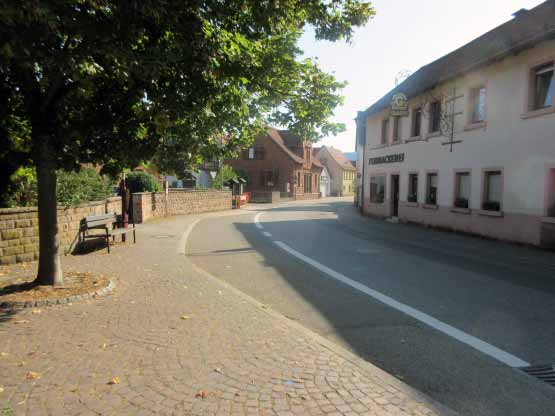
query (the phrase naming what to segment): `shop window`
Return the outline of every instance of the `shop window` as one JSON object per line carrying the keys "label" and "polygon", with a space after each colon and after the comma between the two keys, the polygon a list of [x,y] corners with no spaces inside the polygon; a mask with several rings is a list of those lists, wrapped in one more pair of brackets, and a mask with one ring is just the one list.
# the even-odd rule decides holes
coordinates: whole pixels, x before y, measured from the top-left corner
{"label": "shop window", "polygon": [[470,195],[471,177],[470,172],[457,172],[455,179],[455,193],[454,206],[458,208],[469,208]]}
{"label": "shop window", "polygon": [[482,210],[497,211],[501,211],[502,193],[502,172],[497,170],[493,171],[486,171],[484,174],[484,197],[482,205]]}
{"label": "shop window", "polygon": [[386,176],[374,176],[370,178],[370,201],[373,203],[384,203],[385,199],[385,184]]}
{"label": "shop window", "polygon": [[416,173],[411,173],[408,177],[409,180],[408,185],[408,192],[407,201],[413,203],[419,202],[418,201],[418,174]]}
{"label": "shop window", "polygon": [[427,176],[426,204],[433,205],[437,205],[438,178],[437,173],[428,173]]}

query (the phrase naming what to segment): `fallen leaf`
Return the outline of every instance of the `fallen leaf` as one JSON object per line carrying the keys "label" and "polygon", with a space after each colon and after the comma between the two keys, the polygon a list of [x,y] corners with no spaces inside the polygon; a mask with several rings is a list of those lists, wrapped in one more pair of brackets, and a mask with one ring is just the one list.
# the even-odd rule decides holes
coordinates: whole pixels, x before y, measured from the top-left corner
{"label": "fallen leaf", "polygon": [[259,306],[263,309],[268,309],[269,307],[270,306],[266,304],[262,304]]}
{"label": "fallen leaf", "polygon": [[41,314],[42,312],[42,310],[40,309],[33,309],[32,314],[37,315]]}
{"label": "fallen leaf", "polygon": [[9,355],[9,353],[5,352],[0,352],[0,357],[4,357]]}
{"label": "fallen leaf", "polygon": [[185,315],[181,316],[181,319],[184,320],[188,320],[189,318],[189,316],[188,315]]}
{"label": "fallen leaf", "polygon": [[0,386],[0,393],[3,393],[4,391],[4,390],[3,386]]}
{"label": "fallen leaf", "polygon": [[103,343],[101,347],[102,349],[106,349],[107,348],[107,344],[105,343]]}
{"label": "fallen leaf", "polygon": [[207,391],[201,390],[197,392],[195,396],[196,398],[200,398],[203,399],[207,397],[208,395]]}
{"label": "fallen leaf", "polygon": [[16,365],[20,366],[18,367],[22,367],[26,365],[27,363],[24,361],[22,361]]}
{"label": "fallen leaf", "polygon": [[24,319],[20,319],[22,320],[13,320],[14,324],[26,324],[30,322],[31,321]]}
{"label": "fallen leaf", "polygon": [[41,378],[41,374],[37,372],[31,371],[29,371],[26,375],[26,379],[28,380],[32,380],[39,379]]}
{"label": "fallen leaf", "polygon": [[121,383],[120,382],[120,381],[119,377],[115,377],[111,379],[108,383],[109,385],[113,385]]}
{"label": "fallen leaf", "polygon": [[215,368],[215,370],[214,371],[218,373],[222,373],[222,372],[221,368]]}

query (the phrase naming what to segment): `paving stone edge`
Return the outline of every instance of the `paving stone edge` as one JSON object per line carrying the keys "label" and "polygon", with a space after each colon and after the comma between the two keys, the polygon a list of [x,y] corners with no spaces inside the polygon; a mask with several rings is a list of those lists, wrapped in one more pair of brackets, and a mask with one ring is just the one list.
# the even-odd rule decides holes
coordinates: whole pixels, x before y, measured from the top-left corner
{"label": "paving stone edge", "polygon": [[112,281],[110,280],[108,285],[102,288],[97,289],[97,290],[80,294],[63,297],[33,301],[5,301],[0,304],[0,309],[14,309],[27,308],[51,306],[72,303],[78,301],[94,298],[105,295],[113,291],[114,287],[115,287]]}

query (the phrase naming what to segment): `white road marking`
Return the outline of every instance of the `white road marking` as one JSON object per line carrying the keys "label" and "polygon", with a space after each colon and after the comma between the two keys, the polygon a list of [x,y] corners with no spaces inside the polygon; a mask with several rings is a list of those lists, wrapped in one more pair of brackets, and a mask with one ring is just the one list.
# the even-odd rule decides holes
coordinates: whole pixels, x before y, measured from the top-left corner
{"label": "white road marking", "polygon": [[261,216],[263,212],[259,212],[255,215],[254,220],[255,226],[259,229],[263,229],[263,227],[261,223],[259,222],[260,216]]}
{"label": "white road marking", "polygon": [[397,301],[394,299],[364,285],[306,256],[280,241],[274,241],[274,243],[287,252],[329,276],[399,311],[404,313],[421,322],[478,350],[512,367],[525,367],[531,364],[505,351],[460,330],[433,317],[416,309]]}
{"label": "white road marking", "polygon": [[191,223],[186,229],[180,239],[178,249],[178,253],[184,255],[186,252],[186,247],[188,239],[189,236],[192,230],[195,226],[201,219],[197,219]]}
{"label": "white road marking", "polygon": [[265,231],[261,233],[267,237],[272,237],[272,234],[268,232]]}

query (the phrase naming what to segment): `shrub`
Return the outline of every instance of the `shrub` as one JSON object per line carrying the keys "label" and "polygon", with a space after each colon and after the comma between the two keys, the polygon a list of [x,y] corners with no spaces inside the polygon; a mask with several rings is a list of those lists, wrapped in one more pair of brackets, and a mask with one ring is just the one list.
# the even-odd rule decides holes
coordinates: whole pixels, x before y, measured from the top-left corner
{"label": "shrub", "polygon": [[126,181],[128,189],[131,193],[144,192],[158,192],[162,190],[162,188],[160,184],[155,177],[146,172],[142,171],[135,171],[137,172],[132,172],[126,175]]}
{"label": "shrub", "polygon": [[99,175],[94,168],[82,168],[79,172],[74,172],[58,171],[57,176],[57,196],[58,204],[65,206],[74,206],[85,202],[102,200],[112,195],[112,185],[110,181],[107,177]]}
{"label": "shrub", "polygon": [[36,206],[37,202],[37,185],[35,169],[28,167],[20,167],[10,178],[10,183],[7,185],[5,194],[1,196],[0,206],[5,207],[23,207]]}
{"label": "shrub", "polygon": [[227,165],[223,165],[221,169],[218,172],[212,183],[212,188],[216,189],[220,189],[221,188],[222,180],[222,174],[223,176],[223,182],[225,187],[226,183],[233,179],[236,179],[238,176],[231,166]]}

